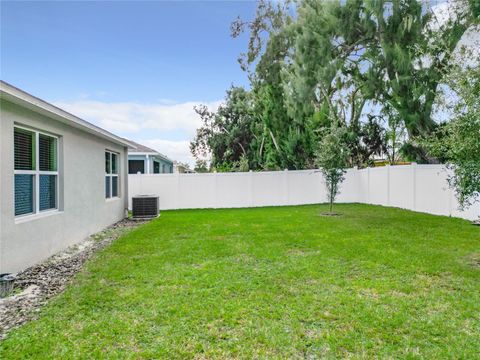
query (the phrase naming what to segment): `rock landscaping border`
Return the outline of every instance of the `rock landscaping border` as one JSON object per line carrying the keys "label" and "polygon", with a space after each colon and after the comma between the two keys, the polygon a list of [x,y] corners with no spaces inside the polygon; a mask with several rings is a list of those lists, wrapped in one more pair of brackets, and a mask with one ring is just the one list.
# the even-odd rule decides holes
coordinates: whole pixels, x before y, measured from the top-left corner
{"label": "rock landscaping border", "polygon": [[125,219],[93,235],[82,242],[54,255],[43,262],[18,273],[14,282],[13,295],[0,299],[0,340],[5,338],[8,332],[30,320],[35,319],[41,307],[52,297],[63,291],[75,274],[81,270],[85,262],[97,251],[103,249],[127,231],[149,221],[145,220],[140,221]]}

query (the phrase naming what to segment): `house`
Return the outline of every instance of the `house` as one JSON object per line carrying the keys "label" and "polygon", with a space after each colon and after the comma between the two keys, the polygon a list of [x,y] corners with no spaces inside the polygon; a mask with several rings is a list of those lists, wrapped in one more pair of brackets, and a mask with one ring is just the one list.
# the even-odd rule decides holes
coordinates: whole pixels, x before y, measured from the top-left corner
{"label": "house", "polygon": [[139,174],[137,173],[146,174],[173,173],[173,161],[164,155],[148,147],[130,140],[127,141],[133,145],[128,150],[128,173],[131,174]]}
{"label": "house", "polygon": [[174,160],[173,167],[173,172],[176,173],[195,173],[195,171],[191,170],[188,166],[188,164],[183,163],[175,161]]}
{"label": "house", "polygon": [[127,164],[129,142],[38,98],[2,81],[0,88],[0,273],[13,273],[35,264],[124,218],[128,203]]}

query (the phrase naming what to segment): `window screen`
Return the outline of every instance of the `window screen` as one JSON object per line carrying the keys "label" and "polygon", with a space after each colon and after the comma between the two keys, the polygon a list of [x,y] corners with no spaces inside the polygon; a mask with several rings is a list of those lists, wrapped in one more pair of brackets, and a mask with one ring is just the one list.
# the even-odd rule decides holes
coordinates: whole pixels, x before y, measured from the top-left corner
{"label": "window screen", "polygon": [[118,195],[118,177],[112,177],[112,197],[117,197]]}
{"label": "window screen", "polygon": [[34,212],[34,198],[33,194],[34,184],[34,175],[26,174],[15,174],[14,178],[15,186],[15,216],[29,214]]}
{"label": "window screen", "polygon": [[105,181],[105,187],[106,191],[105,194],[106,198],[110,198],[111,196],[111,178],[110,176],[106,176]]}
{"label": "window screen", "polygon": [[111,172],[111,164],[110,160],[111,158],[111,154],[110,152],[106,152],[105,155],[105,170],[106,174],[110,174]]}
{"label": "window screen", "polygon": [[112,153],[111,156],[111,165],[112,163],[111,172],[113,174],[118,174],[117,161],[117,154]]}
{"label": "window screen", "polygon": [[118,185],[119,180],[118,179],[118,162],[119,158],[118,154],[106,150],[105,155],[105,168],[106,172],[105,179],[105,198],[117,197],[119,196]]}
{"label": "window screen", "polygon": [[145,172],[145,165],[144,160],[129,160],[129,174],[136,174],[139,172],[142,174],[146,173]]}
{"label": "window screen", "polygon": [[40,171],[57,171],[57,158],[56,139],[52,137],[43,134],[39,134],[39,165]]}
{"label": "window screen", "polygon": [[57,182],[58,178],[57,163],[57,138],[34,130],[29,130],[19,127],[14,127],[14,170],[15,216],[33,214],[38,212],[57,208]]}
{"label": "window screen", "polygon": [[14,166],[15,170],[34,170],[35,164],[35,133],[19,128],[14,128]]}
{"label": "window screen", "polygon": [[57,175],[40,175],[39,198],[39,207],[40,211],[51,209],[56,209],[56,191],[57,187],[56,185]]}

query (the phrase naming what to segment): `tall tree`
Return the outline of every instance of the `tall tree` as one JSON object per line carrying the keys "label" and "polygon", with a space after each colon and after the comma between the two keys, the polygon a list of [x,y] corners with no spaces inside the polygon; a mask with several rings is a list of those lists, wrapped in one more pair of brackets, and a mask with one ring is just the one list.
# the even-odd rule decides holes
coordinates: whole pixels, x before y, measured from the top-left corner
{"label": "tall tree", "polygon": [[454,97],[451,110],[451,121],[438,128],[434,136],[430,137],[427,142],[428,147],[431,153],[445,161],[452,171],[448,179],[450,184],[455,190],[457,199],[462,207],[467,207],[480,200],[480,65],[473,68],[462,69],[458,68],[448,76],[448,82],[450,90],[449,95]]}
{"label": "tall tree", "polygon": [[[282,74],[285,68],[289,66],[294,37],[291,27],[294,21],[291,1],[277,2],[261,0],[258,5],[255,18],[250,23],[238,18],[232,25],[232,36],[235,37],[244,31],[249,31],[250,39],[247,53],[241,55],[239,60],[243,69],[249,71],[256,115],[258,123],[255,127],[255,138],[252,145],[255,153],[255,166],[264,169],[278,169],[282,168],[299,169],[311,166],[315,147],[314,135],[307,119],[289,116],[286,108]],[[250,71],[253,64],[255,71]]]}
{"label": "tall tree", "polygon": [[[459,0],[442,5],[449,14],[441,13],[442,7],[427,8],[425,3],[414,0],[399,0],[387,1],[383,0],[365,3],[365,12],[360,16],[369,18],[375,26],[372,38],[368,47],[367,58],[380,75],[375,88],[375,94],[378,99],[394,109],[402,120],[408,133],[410,144],[407,154],[414,160],[422,162],[430,161],[425,152],[416,142],[417,138],[431,133],[436,127],[432,115],[433,107],[440,85],[451,67],[452,55],[464,33],[472,23],[476,21],[472,5],[465,0]],[[370,26],[361,32],[372,35],[372,30]]]}
{"label": "tall tree", "polygon": [[225,101],[215,112],[210,111],[206,106],[201,106],[194,108],[198,115],[202,118],[203,126],[197,130],[196,136],[190,145],[191,152],[198,159],[203,159],[209,156],[211,157],[211,166],[219,170],[228,170],[245,155],[249,161],[251,156],[250,145],[252,141],[253,134],[251,130],[254,121],[251,94],[241,87],[232,87],[227,93]]}
{"label": "tall tree", "polygon": [[358,29],[374,28],[372,24],[360,17],[364,7],[360,1],[348,1],[344,4],[336,1],[324,2],[306,0],[300,3],[296,25],[295,50],[292,64],[285,76],[285,88],[288,95],[288,110],[293,118],[308,118],[315,129],[335,122],[346,129],[346,136],[350,150],[349,165],[366,165],[373,154],[381,154],[383,142],[383,131],[376,116],[365,116],[366,105],[373,106],[371,101],[374,96],[370,79],[376,79],[375,70],[365,61],[369,43],[366,38],[371,35],[362,36]]}
{"label": "tall tree", "polygon": [[[418,140],[434,131],[436,126],[433,116],[435,100],[446,76],[452,67],[452,57],[461,37],[471,24],[479,21],[477,0],[460,0],[430,9],[427,3],[416,0],[325,0],[277,1],[259,0],[255,18],[248,22],[238,18],[232,25],[232,36],[236,37],[246,30],[250,35],[248,50],[239,59],[241,67],[248,72],[252,91],[243,93],[230,90],[227,94],[227,102],[216,114],[203,107],[196,110],[205,122],[191,146],[194,154],[210,152],[213,166],[226,170],[235,168],[241,158],[248,161],[249,169],[301,169],[314,165],[316,144],[324,134],[319,130],[334,123],[345,129],[345,137],[349,150],[349,165],[366,166],[379,154],[387,154],[392,164],[399,160],[399,152],[417,162],[429,162],[431,158]],[[445,6],[450,12],[449,16],[440,16],[438,10]]]}
{"label": "tall tree", "polygon": [[[432,117],[433,106],[439,85],[450,68],[452,55],[465,31],[476,19],[472,14],[472,8],[466,0],[459,0],[450,7],[450,16],[439,18],[436,12],[417,0],[384,0],[372,1],[348,0],[344,2],[305,0],[299,3],[294,58],[291,72],[285,85],[288,90],[290,109],[292,117],[318,116],[321,121],[337,121],[343,126],[347,126],[355,143],[351,144],[352,162],[362,161],[369,152],[361,135],[363,123],[377,118],[373,113],[376,107],[392,109],[407,131],[410,144],[405,148],[410,150],[409,156],[418,161],[429,161],[425,151],[416,145],[416,138],[432,132],[436,127]],[[373,142],[380,144],[380,138]]]}

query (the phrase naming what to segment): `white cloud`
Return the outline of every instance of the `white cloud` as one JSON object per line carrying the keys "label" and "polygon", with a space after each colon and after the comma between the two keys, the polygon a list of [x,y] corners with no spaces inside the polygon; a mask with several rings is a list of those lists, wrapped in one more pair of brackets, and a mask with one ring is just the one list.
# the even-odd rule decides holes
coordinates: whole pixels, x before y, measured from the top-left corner
{"label": "white cloud", "polygon": [[[467,61],[470,66],[478,65],[480,54],[480,26],[477,24],[473,24],[466,31],[458,43],[453,56],[459,61]],[[430,25],[433,30],[437,30],[441,27],[446,25],[449,19],[457,19],[468,10],[468,4],[466,1],[448,0],[444,2],[433,6],[431,9],[434,16]],[[469,58],[465,59],[461,51],[462,47],[469,54]],[[466,20],[460,20],[464,22]]]}
{"label": "white cloud", "polygon": [[[134,102],[121,102],[111,103],[83,98],[73,101],[60,101],[53,104],[79,117],[95,124],[113,133],[124,136],[154,149],[174,160],[189,163],[192,167],[195,161],[190,153],[189,146],[190,142],[193,138],[196,129],[202,125],[201,118],[194,112],[194,105],[205,104],[212,110],[216,110],[222,101],[216,101],[210,102],[192,101],[181,103],[176,103],[167,99],[160,99],[154,104],[145,104]],[[174,132],[175,140],[168,138],[168,132]]]}
{"label": "white cloud", "polygon": [[201,120],[194,110],[194,106],[198,105],[203,103],[214,111],[222,101],[206,102],[202,102],[166,103],[164,99],[158,103],[150,104],[145,104],[133,102],[124,102],[110,103],[93,100],[79,99],[81,100],[66,102],[56,102],[55,105],[61,108],[114,133],[135,133],[144,130],[172,131],[179,130],[184,131],[190,138],[195,134],[195,130],[201,125]]}

